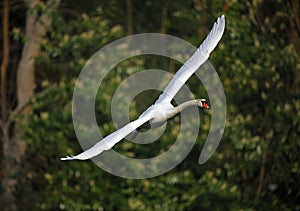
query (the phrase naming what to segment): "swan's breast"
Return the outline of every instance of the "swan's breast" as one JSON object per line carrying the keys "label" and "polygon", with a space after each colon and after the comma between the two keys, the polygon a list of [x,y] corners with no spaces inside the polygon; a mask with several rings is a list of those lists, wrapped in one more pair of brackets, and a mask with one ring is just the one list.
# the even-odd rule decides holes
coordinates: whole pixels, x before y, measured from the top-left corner
{"label": "swan's breast", "polygon": [[152,106],[152,119],[150,121],[151,127],[158,127],[165,123],[168,119],[168,115],[174,108],[174,106],[172,104],[168,103],[162,103],[160,104],[156,104]]}

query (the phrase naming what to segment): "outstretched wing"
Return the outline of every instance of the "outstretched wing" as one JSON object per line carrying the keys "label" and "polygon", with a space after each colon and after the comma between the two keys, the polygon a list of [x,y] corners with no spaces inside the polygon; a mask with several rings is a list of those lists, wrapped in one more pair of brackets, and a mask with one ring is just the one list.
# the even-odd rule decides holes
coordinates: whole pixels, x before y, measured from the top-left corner
{"label": "outstretched wing", "polygon": [[183,65],[177,72],[174,76],[171,81],[164,90],[155,103],[166,103],[171,101],[180,89],[197,69],[208,59],[210,54],[216,46],[220,40],[223,34],[225,27],[225,18],[223,14],[221,17],[219,17],[210,32],[206,38],[197,50]]}
{"label": "outstretched wing", "polygon": [[151,119],[151,112],[146,113],[148,114],[142,116],[136,120],[129,123],[123,127],[111,134],[107,136],[101,140],[93,146],[87,150],[75,156],[68,156],[64,158],[61,158],[61,160],[73,160],[77,159],[80,160],[84,160],[89,159],[101,153],[105,150],[109,150],[110,149],[117,143],[137,128],[143,124]]}

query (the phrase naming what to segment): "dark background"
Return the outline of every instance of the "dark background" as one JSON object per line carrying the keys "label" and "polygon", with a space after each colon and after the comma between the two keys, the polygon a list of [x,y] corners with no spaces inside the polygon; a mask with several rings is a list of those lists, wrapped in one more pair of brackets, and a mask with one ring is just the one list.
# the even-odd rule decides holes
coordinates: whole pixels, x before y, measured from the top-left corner
{"label": "dark background", "polygon": [[[4,210],[226,210],[300,210],[300,168],[299,163],[300,139],[300,63],[299,59],[300,41],[300,10],[299,1],[262,0],[240,1],[230,0],[142,1],[135,0],[87,1],[80,0],[44,1],[5,0],[1,4],[1,84],[1,149],[0,158],[1,200],[0,207]],[[110,42],[131,34],[151,32],[170,34],[188,41],[197,47],[206,36],[217,17],[223,14],[226,16],[226,29],[223,37],[210,58],[222,81],[227,99],[227,119],[225,132],[217,151],[206,164],[200,166],[197,161],[207,135],[210,118],[209,113],[201,111],[201,126],[198,140],[194,148],[184,161],[171,171],[163,175],[150,179],[136,180],[120,178],[107,173],[89,161],[61,162],[60,157],[81,152],[72,124],[72,94],[76,79],[86,61],[99,49]],[[128,70],[138,71],[151,68],[159,68],[175,73],[180,64],[166,58],[142,56],[125,61],[107,76],[97,100],[96,111],[100,131],[106,135],[116,130],[111,120],[110,109],[111,96],[121,81],[130,75]],[[168,123],[167,131],[156,146],[130,146],[119,143],[115,149],[127,156],[136,157],[140,155],[147,157],[154,151],[166,150],[176,137],[172,132],[172,128],[178,127],[180,122],[175,119]],[[133,118],[154,101],[141,94],[132,106]],[[205,91],[195,76],[186,83],[197,97],[205,95]]]}

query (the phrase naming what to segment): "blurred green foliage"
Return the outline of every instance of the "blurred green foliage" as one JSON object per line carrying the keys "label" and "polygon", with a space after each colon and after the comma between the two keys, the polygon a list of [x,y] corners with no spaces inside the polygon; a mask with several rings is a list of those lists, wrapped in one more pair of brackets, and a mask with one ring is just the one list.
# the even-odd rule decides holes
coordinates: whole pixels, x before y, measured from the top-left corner
{"label": "blurred green foliage", "polygon": [[[256,0],[246,2],[233,0],[195,1],[129,1],[73,1],[67,0],[61,2],[61,8],[54,14],[52,27],[43,41],[41,54],[36,60],[36,92],[45,92],[46,94],[36,98],[33,106],[34,112],[28,125],[24,126],[24,137],[28,145],[17,192],[19,201],[23,210],[228,210],[300,210],[300,165],[299,161],[300,149],[300,100],[299,10],[295,12],[293,2]],[[226,29],[223,37],[210,59],[218,72],[224,87],[227,99],[227,120],[225,132],[220,145],[211,159],[203,165],[197,165],[198,157],[204,143],[210,122],[209,113],[200,112],[202,122],[198,141],[186,159],[172,171],[152,179],[135,180],[119,178],[109,174],[100,169],[90,161],[61,162],[58,158],[70,154],[75,154],[81,151],[75,135],[72,123],[72,94],[76,79],[86,61],[98,50],[105,45],[119,38],[126,36],[128,27],[132,28],[133,33],[160,32],[164,29],[166,33],[188,40],[195,45],[199,45],[209,30],[217,16],[222,14],[226,15]],[[167,71],[175,72],[180,64],[170,65],[171,61],[160,58],[137,57],[123,62],[108,74],[97,100],[96,111],[100,131],[104,134],[109,134],[115,130],[110,114],[110,104],[113,93],[122,80],[130,75],[127,71],[138,71],[147,68],[172,68]],[[151,103],[146,97],[139,97],[131,107],[134,118]],[[120,143],[117,147],[123,154],[133,156],[147,153],[147,146],[137,147],[128,154],[125,143]],[[179,122],[171,121],[159,147],[167,146],[174,137],[171,129],[178,126]],[[203,93],[197,78],[191,78],[188,83],[196,96],[200,98]],[[128,4],[131,4],[133,25],[129,26],[128,17]],[[21,36],[19,30],[14,29],[14,39]]]}

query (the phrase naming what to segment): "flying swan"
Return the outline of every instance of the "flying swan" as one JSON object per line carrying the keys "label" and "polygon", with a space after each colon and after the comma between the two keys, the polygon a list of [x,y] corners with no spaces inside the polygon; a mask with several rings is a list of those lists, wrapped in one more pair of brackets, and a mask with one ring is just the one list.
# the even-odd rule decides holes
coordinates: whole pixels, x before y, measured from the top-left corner
{"label": "flying swan", "polygon": [[210,54],[219,42],[223,34],[225,27],[225,18],[223,14],[217,20],[207,37],[196,51],[182,66],[177,72],[156,101],[156,102],[140,115],[138,119],[129,123],[123,127],[104,138],[87,150],[75,156],[68,156],[60,160],[86,160],[98,155],[104,151],[110,149],[129,134],[135,134],[143,128],[153,128],[158,127],[166,123],[168,119],[172,118],[184,109],[191,106],[196,106],[208,109],[209,107],[205,99],[191,100],[183,103],[175,107],[171,104],[171,101],[179,90],[197,69],[208,59]]}

